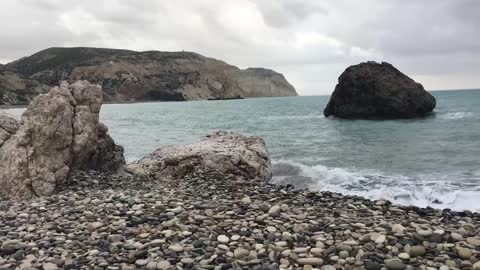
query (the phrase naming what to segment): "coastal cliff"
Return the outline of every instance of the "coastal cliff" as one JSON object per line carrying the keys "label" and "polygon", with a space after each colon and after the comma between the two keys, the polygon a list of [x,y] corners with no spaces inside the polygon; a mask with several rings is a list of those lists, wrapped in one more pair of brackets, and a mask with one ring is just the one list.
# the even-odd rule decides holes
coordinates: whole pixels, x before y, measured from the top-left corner
{"label": "coastal cliff", "polygon": [[[87,80],[102,86],[104,102],[162,101],[177,101],[264,97],[293,96],[297,95],[294,87],[287,81],[283,75],[272,70],[260,68],[250,68],[243,70],[219,60],[207,57],[191,52],[170,52],[150,51],[140,52],[125,50],[77,47],[79,48],[50,48],[0,67],[0,74],[8,73],[8,77],[0,75],[0,93],[6,96],[13,96],[17,98],[0,98],[0,104],[12,105],[28,103],[30,97],[46,91],[51,86],[56,85],[63,80],[71,82],[78,80]],[[10,82],[15,81],[14,87]]]}
{"label": "coastal cliff", "polygon": [[21,78],[15,71],[10,69],[5,66],[0,64],[0,105],[25,105],[29,103],[36,95],[47,92],[51,88],[44,84],[38,82],[37,80],[29,78]]}

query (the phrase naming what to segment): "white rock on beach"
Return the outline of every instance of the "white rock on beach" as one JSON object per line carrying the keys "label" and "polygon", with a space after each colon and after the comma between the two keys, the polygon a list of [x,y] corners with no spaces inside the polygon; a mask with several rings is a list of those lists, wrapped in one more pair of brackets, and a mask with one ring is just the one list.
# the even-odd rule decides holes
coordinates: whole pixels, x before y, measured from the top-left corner
{"label": "white rock on beach", "polygon": [[96,166],[102,165],[89,159],[96,155],[97,149],[99,122],[99,114],[102,103],[102,91],[100,86],[92,84],[86,81],[78,81],[70,85],[63,81],[60,86],[52,88],[48,93],[37,96],[28,107],[16,129],[16,121],[4,115],[0,116],[0,130],[9,132],[11,136],[0,135],[2,138],[6,138],[1,146],[0,151],[0,197],[17,199],[38,196],[51,195],[56,187],[64,182],[73,170],[92,169],[92,162]]}
{"label": "white rock on beach", "polygon": [[258,137],[249,137],[239,134],[227,132],[216,132],[203,138],[198,142],[187,145],[181,145],[162,147],[141,159],[128,165],[128,170],[133,173],[159,179],[180,179],[188,175],[195,175],[200,177],[203,175],[212,175],[221,176],[234,175],[246,180],[261,181],[267,181],[271,179],[272,173],[270,158],[264,141]]}

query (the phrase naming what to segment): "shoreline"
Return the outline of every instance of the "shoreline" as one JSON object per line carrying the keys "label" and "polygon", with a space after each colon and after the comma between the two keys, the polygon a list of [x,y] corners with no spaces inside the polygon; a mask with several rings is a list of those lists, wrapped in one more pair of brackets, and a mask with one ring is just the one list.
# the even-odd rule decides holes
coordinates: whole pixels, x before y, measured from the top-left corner
{"label": "shoreline", "polygon": [[[467,211],[460,212],[394,205],[385,200],[373,201],[355,196],[348,196],[327,192],[315,192],[264,183],[241,180],[234,177],[218,179],[215,175],[201,179],[193,175],[179,181],[155,181],[136,176],[130,177],[108,176],[98,174],[78,173],[54,195],[25,202],[0,202],[0,266],[14,268],[21,265],[35,268],[66,269],[105,267],[109,269],[173,269],[179,267],[186,269],[379,269],[420,269],[424,267],[439,269],[478,269],[480,257],[480,214]],[[64,250],[61,256],[56,250]]]}
{"label": "shoreline", "polygon": [[[235,98],[213,99],[190,100],[176,101],[164,101],[154,100],[134,101],[112,102],[103,101],[102,104],[107,105],[113,105],[132,104],[153,103],[181,103],[188,102],[209,101],[230,101],[241,100],[252,99],[273,98],[281,98],[302,97],[309,97],[307,96],[302,96],[299,95],[295,96],[289,96],[267,97],[251,97]],[[24,105],[0,105],[0,109],[26,108],[28,107],[28,104]]]}

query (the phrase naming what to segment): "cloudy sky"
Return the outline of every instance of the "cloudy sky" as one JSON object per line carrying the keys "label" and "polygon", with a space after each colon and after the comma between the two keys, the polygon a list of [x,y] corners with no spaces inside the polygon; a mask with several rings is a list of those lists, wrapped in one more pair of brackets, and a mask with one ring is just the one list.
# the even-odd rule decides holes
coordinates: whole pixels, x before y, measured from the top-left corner
{"label": "cloudy sky", "polygon": [[390,62],[430,90],[445,89],[480,88],[480,0],[431,0],[415,1],[393,0],[334,0],[330,1],[306,0],[39,0],[0,0],[0,63],[5,63],[52,46],[87,46],[131,49],[136,50],[193,51],[242,67],[266,67],[282,72],[302,95],[328,94],[332,91],[341,72],[350,65],[369,60]]}

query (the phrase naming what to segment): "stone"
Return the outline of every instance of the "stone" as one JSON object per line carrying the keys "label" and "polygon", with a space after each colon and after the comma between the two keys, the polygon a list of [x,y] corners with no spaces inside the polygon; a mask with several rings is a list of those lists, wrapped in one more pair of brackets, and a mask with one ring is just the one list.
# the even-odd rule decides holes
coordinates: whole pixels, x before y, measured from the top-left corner
{"label": "stone", "polygon": [[461,234],[454,232],[452,232],[450,236],[451,236],[451,238],[455,241],[459,241],[464,238],[463,237]]}
{"label": "stone", "polygon": [[309,257],[311,258],[301,258],[297,259],[297,263],[300,265],[304,265],[319,266],[323,265],[323,259],[319,258]]}
{"label": "stone", "polygon": [[[92,162],[91,158],[96,155],[99,129],[99,114],[102,103],[102,91],[100,86],[92,84],[86,81],[78,81],[70,85],[63,81],[60,86],[52,88],[48,93],[37,96],[31,103],[23,114],[21,122],[16,132],[9,137],[0,148],[0,184],[2,188],[0,192],[0,197],[16,199],[23,199],[51,195],[58,186],[64,183],[69,175],[76,170],[90,170],[93,163],[97,166],[102,166],[97,160]],[[1,120],[4,127],[5,120]]]}
{"label": "stone", "polygon": [[460,258],[467,260],[471,257],[472,257],[473,254],[471,250],[467,248],[457,247],[458,254]]}
{"label": "stone", "polygon": [[401,260],[395,259],[390,259],[385,261],[385,267],[390,270],[401,270],[406,268],[406,266]]}
{"label": "stone", "polygon": [[386,237],[385,235],[381,235],[377,238],[375,239],[377,240],[374,240],[376,244],[382,244],[386,241]]}
{"label": "stone", "polygon": [[234,251],[234,257],[237,259],[243,259],[243,258],[248,256],[250,253],[250,251],[246,249],[240,248],[236,248]]}
{"label": "stone", "polygon": [[480,237],[468,237],[466,240],[468,244],[472,245],[476,247],[480,247]]}
{"label": "stone", "polygon": [[8,139],[17,131],[18,127],[18,123],[16,119],[15,118],[0,110],[0,147],[2,146],[4,142]]}
{"label": "stone", "polygon": [[228,236],[224,235],[220,235],[217,237],[217,241],[221,243],[225,244],[229,243],[230,240]]}
{"label": "stone", "polygon": [[171,265],[171,263],[170,262],[166,260],[162,260],[157,263],[156,268],[160,270],[165,270],[170,269]]}
{"label": "stone", "polygon": [[424,237],[428,237],[432,235],[433,233],[434,232],[430,229],[417,229],[417,233],[422,236]]}
{"label": "stone", "polygon": [[274,205],[269,209],[268,214],[273,217],[276,217],[280,215],[280,211],[281,209],[279,205]]}
{"label": "stone", "polygon": [[425,247],[421,246],[412,246],[410,249],[410,255],[413,257],[424,256],[426,254],[426,250]]}
{"label": "stone", "polygon": [[327,117],[331,115],[342,118],[408,118],[423,115],[432,111],[436,105],[436,101],[434,97],[423,88],[423,86],[402,73],[392,65],[386,62],[378,63],[372,61],[348,67],[341,75],[333,93],[324,111],[324,115]]}
{"label": "stone", "polygon": [[59,269],[57,265],[53,263],[43,263],[42,268],[45,270],[55,270]]}
{"label": "stone", "polygon": [[392,232],[395,233],[403,234],[406,230],[404,226],[400,224],[394,224],[392,227]]}
{"label": "stone", "polygon": [[480,270],[480,261],[479,261],[474,264],[473,265],[473,270]]}
{"label": "stone", "polygon": [[407,253],[401,253],[397,256],[401,259],[404,260],[408,260],[410,259],[410,255]]}
{"label": "stone", "polygon": [[194,174],[199,177],[213,174],[221,178],[225,178],[229,175],[234,175],[243,179],[262,182],[266,182],[270,180],[272,175],[272,170],[269,156],[264,140],[258,137],[249,137],[234,133],[226,132],[216,132],[205,137],[199,142],[188,145],[169,146],[160,148],[141,159],[133,162],[127,166],[128,170],[132,173],[158,179],[180,179],[190,174]]}
{"label": "stone", "polygon": [[249,196],[246,196],[241,200],[243,204],[247,205],[251,204],[251,200]]}
{"label": "stone", "polygon": [[174,245],[170,245],[168,249],[170,250],[179,253],[177,252],[182,252],[184,249],[184,247],[180,245],[176,244],[172,244]]}
{"label": "stone", "polygon": [[368,270],[380,270],[382,269],[382,265],[380,265],[380,264],[376,262],[366,261],[365,264],[365,268]]}

